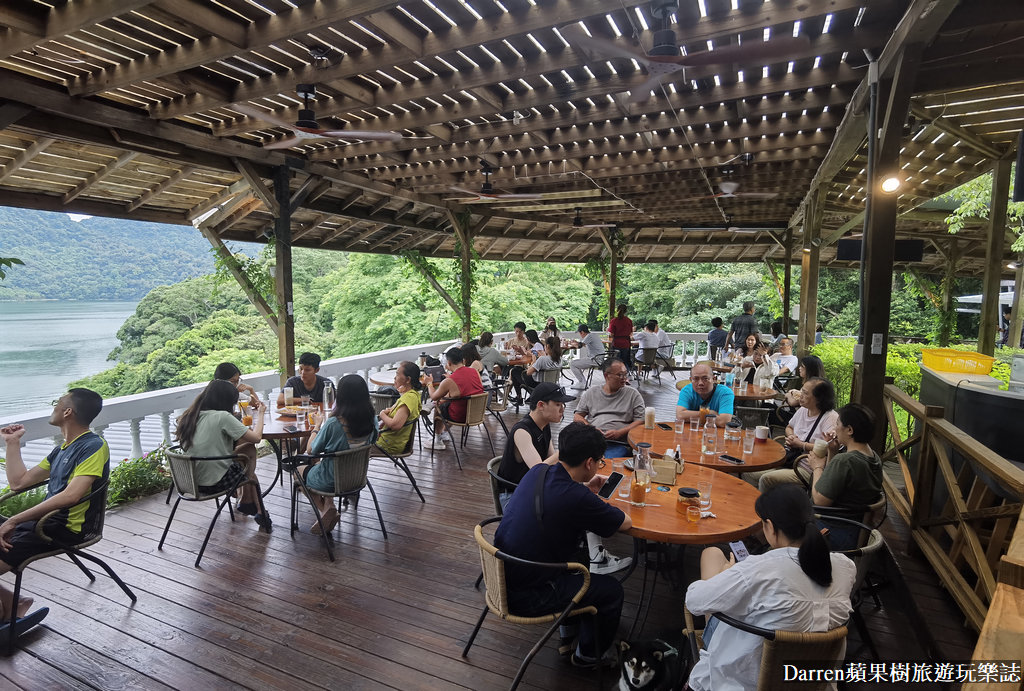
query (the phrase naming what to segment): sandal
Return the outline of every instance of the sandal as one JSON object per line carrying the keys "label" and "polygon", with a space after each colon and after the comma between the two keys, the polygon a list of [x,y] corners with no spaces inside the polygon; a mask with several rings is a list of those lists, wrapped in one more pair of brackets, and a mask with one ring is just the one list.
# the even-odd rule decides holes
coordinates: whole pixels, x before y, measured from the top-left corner
{"label": "sandal", "polygon": [[332,507],[330,511],[324,513],[321,517],[321,521],[312,523],[310,531],[313,535],[322,535],[320,524],[322,523],[324,527],[324,532],[330,534],[341,518],[336,508]]}

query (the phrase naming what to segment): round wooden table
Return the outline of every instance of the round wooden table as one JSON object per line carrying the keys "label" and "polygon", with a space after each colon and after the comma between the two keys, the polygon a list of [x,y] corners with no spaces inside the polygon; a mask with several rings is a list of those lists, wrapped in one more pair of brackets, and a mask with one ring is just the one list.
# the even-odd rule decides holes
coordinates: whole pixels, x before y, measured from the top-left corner
{"label": "round wooden table", "polygon": [[[276,405],[270,405],[265,415],[262,437],[269,442],[275,453],[277,460],[277,471],[271,485],[263,492],[263,496],[267,495],[282,477],[283,469],[282,462],[284,455],[284,447],[292,441],[301,442],[311,436],[312,432],[307,425],[300,425],[297,417],[279,415]],[[321,409],[322,405],[318,403],[310,403],[314,408]]]}
{"label": "round wooden table", "polygon": [[[690,431],[688,420],[684,432],[677,441],[674,429],[674,420],[656,424],[654,430],[648,430],[641,426],[633,428],[628,435],[628,441],[635,448],[637,443],[646,442],[652,445],[651,449],[653,453],[661,454],[667,449],[674,449],[679,444],[683,460],[689,465],[703,466],[728,473],[735,474],[771,469],[783,465],[786,455],[785,447],[771,439],[755,443],[751,454],[743,454],[742,438],[738,441],[724,442],[724,430],[719,427],[717,450],[716,455],[704,455],[701,450],[701,438],[704,430]],[[723,453],[743,460],[743,464],[735,464],[719,459]],[[670,424],[670,430],[663,430],[658,424]]]}
{"label": "round wooden table", "polygon": [[380,371],[371,373],[368,378],[371,383],[381,387],[391,386],[395,386],[395,376],[398,370],[389,370],[385,371]]}
{"label": "round wooden table", "polygon": [[[746,392],[741,393],[739,387],[731,387],[736,401],[756,401],[773,399],[779,392],[773,388],[767,388],[752,384],[748,384]],[[679,380],[675,383],[677,390],[681,390],[691,382],[686,378],[685,380]],[[718,384],[723,386],[725,384]]]}

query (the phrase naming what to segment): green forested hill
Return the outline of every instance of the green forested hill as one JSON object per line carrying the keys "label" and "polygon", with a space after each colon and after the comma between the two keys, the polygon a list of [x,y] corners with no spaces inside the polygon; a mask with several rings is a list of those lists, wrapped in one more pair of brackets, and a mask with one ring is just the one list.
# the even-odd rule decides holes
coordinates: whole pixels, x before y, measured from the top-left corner
{"label": "green forested hill", "polygon": [[26,265],[11,267],[0,287],[0,300],[23,299],[139,300],[155,286],[171,284],[187,278],[209,273],[213,267],[213,259],[208,242],[192,227],[135,222],[96,217],[75,222],[66,214],[0,207],[0,256],[20,258]]}

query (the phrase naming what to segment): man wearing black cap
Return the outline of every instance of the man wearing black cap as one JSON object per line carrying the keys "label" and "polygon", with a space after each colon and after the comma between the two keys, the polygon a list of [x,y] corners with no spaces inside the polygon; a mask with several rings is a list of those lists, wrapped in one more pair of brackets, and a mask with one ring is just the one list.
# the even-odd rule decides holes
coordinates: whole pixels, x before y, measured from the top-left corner
{"label": "man wearing black cap", "polygon": [[[504,453],[498,471],[500,477],[517,485],[530,468],[539,463],[554,464],[558,459],[552,443],[551,424],[562,421],[566,402],[576,399],[566,394],[556,384],[549,382],[541,382],[535,387],[529,400],[530,413],[516,424],[511,430],[506,442]],[[512,489],[505,487],[499,497],[502,507],[506,505],[512,493]]]}

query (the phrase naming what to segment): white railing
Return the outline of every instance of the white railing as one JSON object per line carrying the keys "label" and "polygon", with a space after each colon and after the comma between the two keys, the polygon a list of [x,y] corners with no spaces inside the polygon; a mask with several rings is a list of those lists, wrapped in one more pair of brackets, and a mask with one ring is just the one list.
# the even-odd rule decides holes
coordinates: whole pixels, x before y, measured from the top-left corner
{"label": "white railing", "polygon": [[[100,433],[112,424],[129,421],[132,443],[131,457],[138,457],[148,450],[142,448],[140,431],[143,420],[151,416],[159,416],[164,442],[172,439],[171,420],[174,414],[190,405],[207,383],[199,383],[131,395],[104,399],[103,409],[92,425],[95,432]],[[401,361],[409,360],[414,361],[424,352],[436,357],[457,341],[447,340],[379,351],[323,361],[319,373],[335,380],[347,374],[359,374],[365,377],[372,372],[393,368]],[[0,426],[15,423],[22,423],[26,429],[23,442],[47,439],[59,443],[63,441],[56,428],[48,424],[51,410],[47,409],[0,417]],[[669,333],[670,338],[677,341],[676,353],[684,355],[687,363],[692,363],[695,357],[707,354],[706,333]],[[266,401],[280,386],[280,374],[276,369],[244,375],[243,380],[257,391]],[[511,332],[495,333],[496,340],[512,336]]]}

